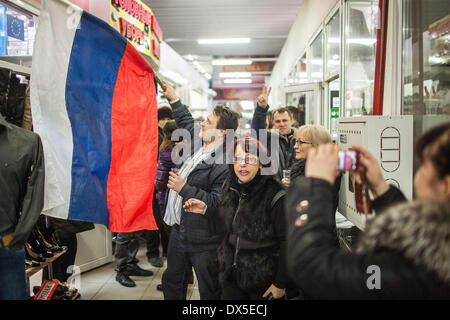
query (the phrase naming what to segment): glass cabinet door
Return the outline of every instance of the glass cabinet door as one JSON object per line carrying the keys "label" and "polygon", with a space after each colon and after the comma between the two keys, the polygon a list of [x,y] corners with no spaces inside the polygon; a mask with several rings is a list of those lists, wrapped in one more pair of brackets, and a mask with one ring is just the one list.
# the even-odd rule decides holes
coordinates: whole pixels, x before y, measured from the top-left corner
{"label": "glass cabinet door", "polygon": [[327,78],[340,72],[340,43],[341,42],[340,35],[340,14],[339,9],[337,12],[331,19],[326,26],[326,61],[326,72]]}
{"label": "glass cabinet door", "polygon": [[323,32],[321,31],[311,44],[311,61],[310,65],[311,67],[311,81],[314,82],[319,82],[323,80]]}
{"label": "glass cabinet door", "polygon": [[403,106],[402,114],[421,115],[450,115],[450,0],[404,0],[403,5]]}
{"label": "glass cabinet door", "polygon": [[376,31],[378,15],[378,1],[346,1],[345,40],[345,64],[344,68],[345,72],[344,81],[345,94],[344,99],[345,109],[344,116],[371,115],[373,106],[374,76],[375,70],[376,40]]}

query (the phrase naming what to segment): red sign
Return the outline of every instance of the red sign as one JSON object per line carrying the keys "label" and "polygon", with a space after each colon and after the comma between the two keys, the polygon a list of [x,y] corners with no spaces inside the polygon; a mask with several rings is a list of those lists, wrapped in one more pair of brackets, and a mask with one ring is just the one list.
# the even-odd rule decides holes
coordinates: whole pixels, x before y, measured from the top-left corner
{"label": "red sign", "polygon": [[162,40],[162,38],[163,34],[161,29],[155,17],[153,15],[151,18],[151,28],[155,35],[159,41],[160,43]]}
{"label": "red sign", "polygon": [[137,42],[138,44],[142,44],[144,42],[145,36],[145,32],[140,29],[126,20],[120,17],[119,21],[120,27],[120,31],[123,36],[127,38]]}
{"label": "red sign", "polygon": [[223,66],[222,68],[223,72],[265,72],[272,71],[275,62],[254,62],[250,65],[235,65]]}
{"label": "red sign", "polygon": [[140,4],[135,0],[112,0],[113,5],[115,5],[119,6],[131,15],[135,17],[144,23],[150,26],[152,21],[152,16],[150,12],[148,11]]}
{"label": "red sign", "polygon": [[58,285],[58,283],[54,281],[45,280],[38,293],[35,297],[34,300],[50,300],[53,294],[53,293]]}
{"label": "red sign", "polygon": [[257,98],[261,93],[261,88],[215,88],[212,90],[216,91],[217,95],[214,99],[215,100],[222,100],[220,101],[227,100],[251,100],[253,101],[257,99]]}

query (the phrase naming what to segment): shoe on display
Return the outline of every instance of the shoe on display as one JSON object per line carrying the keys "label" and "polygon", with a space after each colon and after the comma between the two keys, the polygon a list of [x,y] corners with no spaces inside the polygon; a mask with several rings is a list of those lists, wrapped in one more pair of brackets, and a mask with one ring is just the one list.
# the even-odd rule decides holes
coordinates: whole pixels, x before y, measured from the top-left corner
{"label": "shoe on display", "polygon": [[25,259],[32,262],[41,263],[46,261],[41,255],[33,251],[31,247],[28,243],[25,243]]}
{"label": "shoe on display", "polygon": [[149,263],[154,267],[159,268],[163,267],[163,261],[161,257],[155,257],[151,258],[148,258]]}
{"label": "shoe on display", "polygon": [[131,264],[127,266],[127,270],[126,274],[129,276],[152,276],[153,274],[153,272],[149,270],[145,270],[141,268],[136,264]]}
{"label": "shoe on display", "polygon": [[158,284],[156,288],[157,288],[158,291],[163,291],[163,289],[162,284]]}
{"label": "shoe on display", "polygon": [[134,281],[127,275],[121,272],[118,272],[116,276],[116,281],[120,283],[122,285],[126,287],[135,287],[136,285]]}

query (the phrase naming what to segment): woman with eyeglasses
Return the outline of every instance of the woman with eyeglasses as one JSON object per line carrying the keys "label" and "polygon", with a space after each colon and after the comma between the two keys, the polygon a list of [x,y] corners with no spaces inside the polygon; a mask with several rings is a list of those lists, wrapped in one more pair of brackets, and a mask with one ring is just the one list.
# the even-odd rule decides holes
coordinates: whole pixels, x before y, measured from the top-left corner
{"label": "woman with eyeglasses", "polygon": [[[285,267],[286,257],[285,245],[284,188],[275,178],[272,172],[268,172],[270,165],[269,155],[266,148],[257,140],[251,137],[242,137],[234,143],[234,161],[230,168],[230,173],[223,187],[222,200],[220,206],[220,217],[223,221],[226,231],[225,238],[218,251],[218,256],[220,271],[219,277],[222,287],[222,299],[227,300],[238,300],[279,299],[285,296],[285,288],[288,281]],[[207,215],[211,213],[205,203],[197,199],[188,199],[184,205],[184,211]]]}

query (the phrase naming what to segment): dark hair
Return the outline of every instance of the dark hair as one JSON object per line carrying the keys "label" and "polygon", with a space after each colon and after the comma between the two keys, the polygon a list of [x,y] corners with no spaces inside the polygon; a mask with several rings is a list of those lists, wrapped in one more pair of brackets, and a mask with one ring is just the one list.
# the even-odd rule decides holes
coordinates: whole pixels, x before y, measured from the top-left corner
{"label": "dark hair", "polygon": [[287,112],[290,118],[292,119],[293,117],[290,110],[286,107],[281,107],[283,108],[279,108],[273,111],[273,115],[274,117],[275,113],[283,113]]}
{"label": "dark hair", "polygon": [[[258,158],[262,158],[260,157],[263,156],[267,158],[270,158],[270,151],[266,148],[264,146],[259,140],[250,136],[246,136],[235,140],[234,143],[234,154],[236,153],[236,149],[239,144],[243,149],[245,153],[249,153],[258,156]],[[269,160],[267,164],[262,164],[263,167],[270,167],[270,162]],[[233,173],[233,168],[234,164],[230,164],[230,169]]]}
{"label": "dark hair", "polygon": [[265,129],[269,129],[269,130],[273,128],[273,112],[274,111],[270,110],[268,112],[267,110],[266,121],[266,125],[267,123],[266,127],[268,127]]}
{"label": "dark hair", "polygon": [[429,157],[431,160],[440,178],[444,178],[446,175],[450,175],[450,121],[444,124],[433,128],[420,136],[415,146],[415,151],[421,162],[425,161],[425,157]]}
{"label": "dark hair", "polygon": [[301,95],[303,96],[300,96],[298,104],[300,104],[304,105],[305,103],[305,95]]}
{"label": "dark hair", "polygon": [[238,126],[239,120],[239,114],[228,107],[221,104],[218,104],[214,109],[213,113],[217,116],[219,117],[216,128],[219,129],[225,130],[227,129],[231,129],[236,130]]}
{"label": "dark hair", "polygon": [[293,119],[298,122],[299,118],[299,109],[297,107],[293,106],[287,106],[284,108],[288,109],[291,114]]}
{"label": "dark hair", "polygon": [[167,149],[168,150],[172,150],[176,144],[177,141],[172,141],[171,138],[172,133],[177,129],[177,126],[175,120],[168,120],[164,126],[163,129],[164,138],[159,148],[159,152],[160,152]]}
{"label": "dark hair", "polygon": [[162,107],[158,108],[158,121],[165,119],[173,119],[172,109],[170,107],[166,106],[164,107]]}

